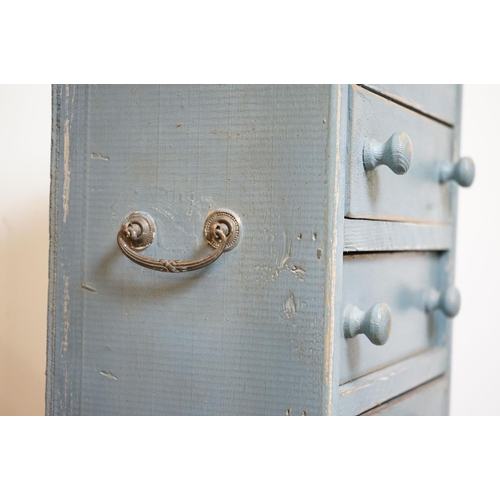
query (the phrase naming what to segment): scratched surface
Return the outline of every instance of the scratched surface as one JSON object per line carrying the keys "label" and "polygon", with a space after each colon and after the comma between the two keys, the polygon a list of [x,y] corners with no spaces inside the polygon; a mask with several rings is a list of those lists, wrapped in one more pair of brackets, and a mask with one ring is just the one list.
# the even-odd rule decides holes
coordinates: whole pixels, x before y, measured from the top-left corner
{"label": "scratched surface", "polygon": [[[75,307],[75,313],[69,318],[67,349],[57,359],[49,387],[56,396],[52,413],[109,414],[321,414],[325,340],[324,300],[327,280],[325,270],[327,141],[330,100],[330,86],[92,86],[72,89],[63,104],[68,122],[69,139],[81,142],[78,151],[59,146],[59,186],[58,202],[67,214],[58,218],[66,239],[71,232],[72,245],[60,244],[59,258],[74,259],[81,251],[81,262],[69,276],[55,277],[67,285],[67,301],[59,285],[60,308]],[[147,211],[157,223],[157,239],[144,253],[152,257],[186,259],[202,255],[208,251],[201,234],[205,214],[216,208],[229,208],[241,216],[243,233],[239,246],[206,269],[182,275],[159,273],[139,267],[121,255],[116,243],[116,234],[125,216],[136,210]],[[70,185],[61,170],[69,154]],[[71,257],[73,247],[82,247]],[[56,327],[56,336],[65,333]]]}

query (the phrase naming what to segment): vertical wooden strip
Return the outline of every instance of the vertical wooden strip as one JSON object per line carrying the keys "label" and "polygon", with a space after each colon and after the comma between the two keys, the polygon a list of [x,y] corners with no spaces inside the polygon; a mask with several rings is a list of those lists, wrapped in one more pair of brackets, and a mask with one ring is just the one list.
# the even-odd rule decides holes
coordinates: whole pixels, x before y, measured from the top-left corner
{"label": "vertical wooden strip", "polygon": [[82,319],[82,276],[84,237],[85,160],[84,156],[86,136],[86,104],[87,94],[85,86],[59,85],[53,89],[53,113],[51,209],[50,280],[48,315],[47,377],[46,388],[46,413],[50,415],[69,414],[80,414]]}
{"label": "vertical wooden strip", "polygon": [[336,347],[336,339],[341,332],[342,314],[341,306],[342,280],[343,228],[345,185],[345,173],[348,143],[347,138],[347,85],[333,85],[331,89],[329,127],[327,188],[328,196],[327,212],[328,258],[327,279],[325,311],[325,376],[323,396],[323,414],[332,415],[337,413],[339,401],[338,395],[339,375],[339,353]]}
{"label": "vertical wooden strip", "polygon": [[[451,196],[450,200],[451,204],[450,208],[452,216],[452,242],[451,249],[442,255],[442,261],[444,272],[443,289],[455,283],[456,244],[458,205],[458,194],[460,189],[455,182],[450,182],[451,186]],[[445,378],[446,382],[446,414],[449,414],[450,408],[450,392],[451,362],[453,338],[452,319],[445,318],[441,315],[441,320],[447,323],[443,326],[447,350],[447,366]],[[458,89],[457,94],[455,112],[456,112],[455,125],[453,132],[452,158],[453,162],[459,161],[460,153],[460,140],[462,116],[462,105],[463,85],[457,85]]]}
{"label": "vertical wooden strip", "polygon": [[55,315],[57,291],[57,259],[58,237],[58,188],[59,166],[61,89],[61,85],[54,85],[52,88],[52,104],[51,171],[50,212],[50,238],[49,261],[49,289],[48,293],[47,336],[46,385],[46,407],[45,411],[47,415],[53,415],[54,412],[53,405],[55,367],[55,351],[56,319]]}

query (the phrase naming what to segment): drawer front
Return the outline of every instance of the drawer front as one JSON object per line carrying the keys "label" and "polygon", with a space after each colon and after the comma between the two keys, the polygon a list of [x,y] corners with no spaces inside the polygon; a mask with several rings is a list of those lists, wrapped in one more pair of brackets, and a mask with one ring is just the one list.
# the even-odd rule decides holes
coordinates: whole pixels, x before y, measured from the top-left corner
{"label": "drawer front", "polygon": [[[453,129],[438,122],[356,86],[352,86],[350,96],[351,126],[350,163],[346,204],[346,216],[353,218],[405,221],[448,223],[451,217],[450,198],[450,182],[439,183],[439,170],[440,162],[452,160],[453,136]],[[373,139],[383,144],[395,133],[406,132],[412,143],[412,160],[410,169],[403,175],[398,175],[385,165],[381,165],[370,171],[365,170],[363,159],[363,149],[366,141]]]}
{"label": "drawer front", "polygon": [[404,395],[374,409],[364,414],[364,416],[443,416],[448,415],[448,383],[447,378],[443,377],[439,379],[424,385]]}
{"label": "drawer front", "polygon": [[451,124],[457,122],[457,112],[460,99],[460,85],[448,84],[443,85],[435,84],[430,85],[412,84],[366,84],[366,86],[388,97],[399,101],[399,102]]}
{"label": "drawer front", "polygon": [[361,311],[367,311],[377,303],[388,304],[392,318],[392,326],[389,338],[384,345],[374,345],[365,334],[359,334],[350,339],[343,334],[340,341],[340,385],[351,381],[438,345],[441,341],[438,334],[444,320],[441,312],[430,313],[426,311],[426,302],[432,289],[440,290],[440,254],[435,252],[402,252],[400,253],[356,254],[344,256],[343,284],[343,311],[354,305]]}

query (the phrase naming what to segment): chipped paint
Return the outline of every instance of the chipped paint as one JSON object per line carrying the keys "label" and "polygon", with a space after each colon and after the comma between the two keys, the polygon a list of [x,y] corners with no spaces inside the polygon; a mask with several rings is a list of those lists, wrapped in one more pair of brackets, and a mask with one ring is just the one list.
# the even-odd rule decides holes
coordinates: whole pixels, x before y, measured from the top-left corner
{"label": "chipped paint", "polygon": [[[66,223],[67,218],[69,210],[69,200],[71,176],[70,167],[70,132],[69,116],[64,121],[64,137],[63,160],[63,171],[64,175],[63,184],[62,200],[63,208],[63,223]],[[66,86],[66,100],[68,106],[69,94],[69,86]]]}
{"label": "chipped paint", "polygon": [[[335,126],[331,125],[329,129],[335,133],[335,159],[333,165],[329,165],[330,189],[333,184],[333,192],[328,201],[334,200],[328,226],[329,234],[333,234],[328,242],[329,258],[327,262],[328,285],[326,289],[326,309],[327,313],[325,343],[325,356],[324,363],[326,392],[325,397],[326,414],[331,416],[332,412],[334,389],[334,362],[335,324],[337,320],[335,308],[335,289],[337,285],[337,265],[342,266],[342,255],[340,251],[338,229],[344,214],[339,213],[340,204],[343,200],[340,185],[344,188],[341,175],[342,169],[340,154],[341,114],[343,104],[342,93],[342,86],[338,84],[336,96],[331,95],[330,102],[336,101],[337,111],[335,117],[330,112],[329,124],[335,119]],[[328,152],[332,153],[329,145]]]}
{"label": "chipped paint", "polygon": [[[338,234],[339,218],[343,215],[339,213],[339,204],[341,199],[341,195],[339,185],[341,179],[339,179],[341,167],[340,150],[341,122],[342,96],[341,84],[337,88],[336,104],[337,108],[335,128],[330,127],[331,130],[336,130],[335,147],[335,159],[333,167],[330,170],[330,182],[333,186],[333,212],[330,216],[328,227],[332,234],[330,252],[330,258],[327,259],[328,285],[326,288],[326,311],[328,311],[326,324],[325,347],[325,355],[324,364],[325,372],[326,406],[325,410],[328,415],[332,415],[333,395],[334,391],[333,382],[333,373],[334,365],[333,361],[335,325],[336,317],[334,308],[336,303],[335,298],[337,260],[339,244],[338,239]],[[329,145],[329,153],[331,153],[331,145]],[[329,120],[334,119],[330,115]],[[330,99],[333,101],[333,94]]]}
{"label": "chipped paint", "polygon": [[285,299],[284,303],[284,307],[283,309],[286,317],[289,317],[294,315],[297,314],[297,307],[295,297],[293,293],[290,293],[288,297]]}
{"label": "chipped paint", "polygon": [[306,271],[299,265],[294,265],[288,269],[290,270],[290,271],[294,276],[295,277],[301,281],[304,281],[306,277]]}
{"label": "chipped paint", "polygon": [[91,153],[91,158],[94,159],[99,160],[108,161],[111,159],[107,156],[102,155],[100,152],[94,153],[96,152],[94,152]]}
{"label": "chipped paint", "polygon": [[100,375],[104,376],[105,377],[109,378],[116,381],[117,379],[118,381],[118,377],[111,372],[109,371],[100,371]]}
{"label": "chipped paint", "polygon": [[97,290],[84,282],[82,284],[81,282],[81,287],[86,290],[90,291],[94,293],[97,293]]}
{"label": "chipped paint", "polygon": [[292,243],[291,239],[288,239],[286,232],[283,232],[283,246],[277,260],[277,267],[276,272],[278,277],[282,273],[285,268],[290,260],[291,256],[291,249]]}
{"label": "chipped paint", "polygon": [[68,339],[70,327],[70,308],[69,281],[69,277],[65,275],[64,279],[63,302],[63,313],[62,317],[63,329],[63,338],[61,343],[63,351],[67,351],[68,345]]}

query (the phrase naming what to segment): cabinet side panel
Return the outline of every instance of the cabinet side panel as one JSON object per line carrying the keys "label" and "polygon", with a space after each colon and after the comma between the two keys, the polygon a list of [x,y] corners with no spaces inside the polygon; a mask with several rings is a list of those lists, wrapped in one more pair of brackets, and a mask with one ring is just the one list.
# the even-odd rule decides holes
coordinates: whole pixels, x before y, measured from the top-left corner
{"label": "cabinet side panel", "polygon": [[[122,414],[218,415],[223,414],[294,415],[322,413],[325,363],[325,308],[328,231],[326,213],[328,209],[327,178],[331,163],[328,153],[330,86],[243,85],[117,86],[98,85],[88,89],[84,128],[73,129],[82,147],[69,159],[81,166],[81,178],[72,166],[67,226],[74,211],[80,210],[80,220],[58,231],[56,291],[56,316],[52,389],[55,413]],[[208,212],[222,207],[236,212],[242,220],[242,238],[237,247],[203,270],[178,275],[161,273],[138,267],[119,252],[115,237],[125,216],[136,210],[148,212],[156,221],[157,233],[154,243],[143,254],[161,259],[191,259],[208,253],[201,228]],[[61,158],[58,176],[58,223],[64,225],[64,163]]]}

